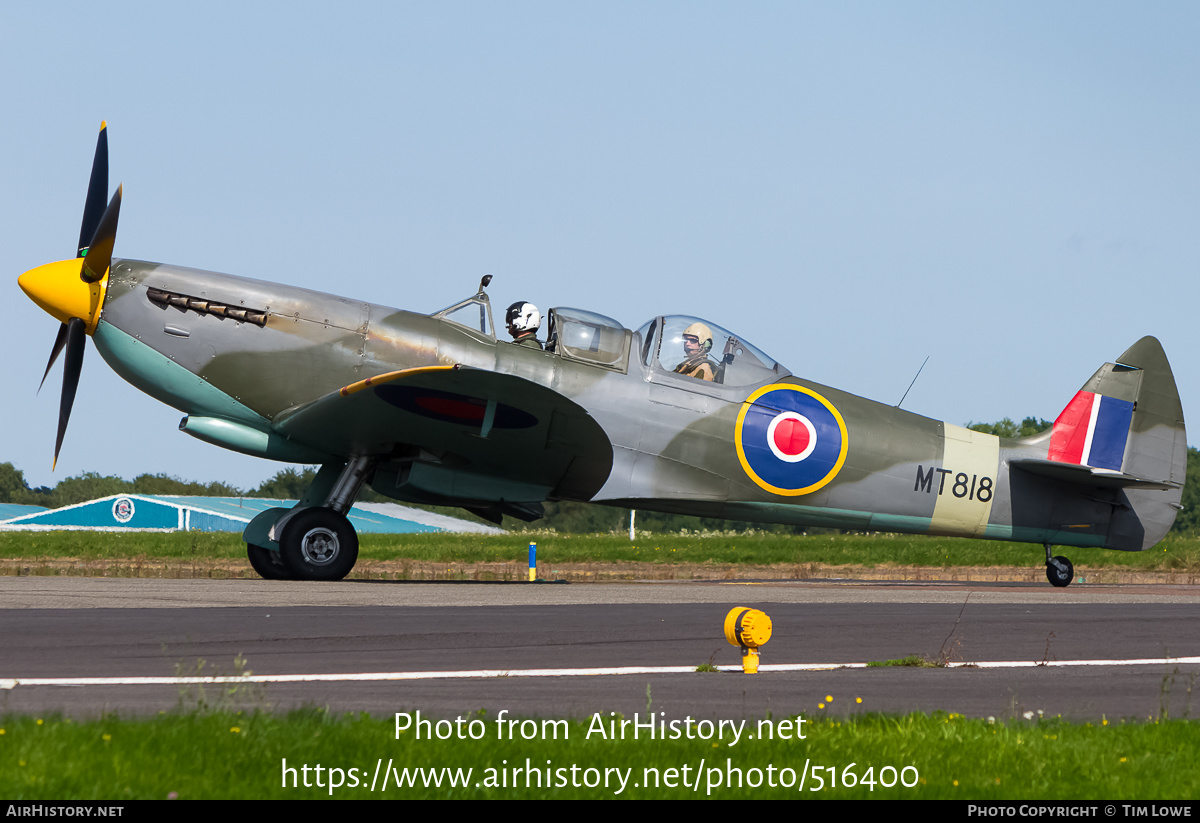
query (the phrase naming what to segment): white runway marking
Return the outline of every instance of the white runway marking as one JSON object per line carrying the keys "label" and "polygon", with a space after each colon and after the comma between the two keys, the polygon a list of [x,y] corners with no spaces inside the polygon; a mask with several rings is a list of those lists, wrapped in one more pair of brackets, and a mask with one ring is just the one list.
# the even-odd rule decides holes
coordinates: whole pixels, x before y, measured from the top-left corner
{"label": "white runway marking", "polygon": [[[634,666],[628,667],[506,670],[502,669],[450,671],[263,675],[170,677],[81,677],[59,678],[0,678],[0,689],[12,689],[18,686],[77,686],[172,685],[255,683],[395,681],[516,677],[558,677],[696,673],[696,666]],[[1200,664],[1200,657],[1160,658],[1117,660],[966,662],[948,664],[947,668],[1020,668],[1096,666],[1128,666]],[[868,668],[868,663],[817,663],[813,664],[760,664],[759,673],[805,671],[823,671],[850,668]],[[741,672],[741,666],[717,666],[720,672]]]}

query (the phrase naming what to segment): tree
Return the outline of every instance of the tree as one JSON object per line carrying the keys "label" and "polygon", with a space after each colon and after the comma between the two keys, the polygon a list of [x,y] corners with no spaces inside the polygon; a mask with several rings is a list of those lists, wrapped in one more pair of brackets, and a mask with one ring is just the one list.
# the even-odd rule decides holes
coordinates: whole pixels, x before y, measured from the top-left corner
{"label": "tree", "polygon": [[224,483],[216,482],[205,484],[193,481],[185,481],[177,477],[161,474],[143,474],[135,478],[132,484],[132,491],[137,494],[156,495],[222,496],[241,496],[240,490]]}
{"label": "tree", "polygon": [[316,475],[316,468],[309,466],[299,470],[292,468],[282,469],[251,492],[247,496],[254,497],[280,499],[293,499],[298,500],[314,479]]}
{"label": "tree", "polygon": [[30,491],[22,471],[17,469],[10,463],[1,463],[0,468],[0,503],[25,503]]}
{"label": "tree", "polygon": [[103,476],[95,472],[86,472],[64,479],[57,484],[50,496],[50,501],[45,504],[53,508],[71,505],[113,495],[132,492],[132,483],[116,476]]}
{"label": "tree", "polygon": [[1193,447],[1188,447],[1187,467],[1185,481],[1181,503],[1183,508],[1177,515],[1171,530],[1175,532],[1195,532],[1200,530],[1200,451]]}
{"label": "tree", "polygon": [[979,432],[1007,438],[1022,438],[1032,436],[1052,427],[1053,423],[1044,419],[1032,417],[1026,417],[1019,426],[1010,418],[1006,417],[995,423],[968,423],[967,428]]}

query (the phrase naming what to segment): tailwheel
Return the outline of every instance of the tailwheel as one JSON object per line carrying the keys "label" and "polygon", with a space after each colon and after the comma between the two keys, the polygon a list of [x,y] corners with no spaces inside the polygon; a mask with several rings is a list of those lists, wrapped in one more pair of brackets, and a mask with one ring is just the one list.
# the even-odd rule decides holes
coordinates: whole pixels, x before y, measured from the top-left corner
{"label": "tailwheel", "polygon": [[357,559],[358,549],[357,534],[347,518],[330,508],[316,507],[301,510],[287,521],[279,541],[281,558],[286,569],[294,579],[329,581],[341,580],[351,571]]}
{"label": "tailwheel", "polygon": [[265,579],[274,580],[290,579],[291,575],[283,564],[279,552],[275,552],[253,544],[247,544],[247,552],[250,563],[255,572]]}
{"label": "tailwheel", "polygon": [[1048,581],[1055,587],[1065,587],[1069,585],[1073,579],[1074,573],[1073,566],[1070,560],[1062,556],[1055,556],[1047,559],[1046,568]]}

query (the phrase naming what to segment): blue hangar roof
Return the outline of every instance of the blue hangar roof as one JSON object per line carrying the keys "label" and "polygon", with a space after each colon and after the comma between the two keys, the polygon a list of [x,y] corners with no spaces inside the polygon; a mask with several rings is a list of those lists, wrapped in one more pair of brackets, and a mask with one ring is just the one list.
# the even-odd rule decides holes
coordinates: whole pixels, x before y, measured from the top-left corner
{"label": "blue hangar roof", "polygon": [[4,503],[0,505],[0,523],[8,519],[32,513],[46,511],[46,507],[31,505]]}
{"label": "blue hangar roof", "polygon": [[[6,512],[0,517],[0,529],[125,531],[242,531],[255,515],[271,507],[293,507],[297,501],[276,499],[122,494],[56,509],[46,509],[15,516]],[[357,503],[349,513],[349,519],[359,533],[389,533],[446,532],[503,533],[498,528],[389,503]]]}

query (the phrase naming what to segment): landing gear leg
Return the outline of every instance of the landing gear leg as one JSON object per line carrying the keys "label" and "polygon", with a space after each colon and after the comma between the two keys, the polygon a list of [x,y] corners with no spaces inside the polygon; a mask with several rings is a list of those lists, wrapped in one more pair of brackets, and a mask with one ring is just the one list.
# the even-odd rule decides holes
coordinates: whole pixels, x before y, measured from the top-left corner
{"label": "landing gear leg", "polygon": [[346,515],[376,460],[366,454],[354,457],[342,468],[330,486],[328,476],[338,469],[336,464],[324,465],[312,487],[307,491],[297,507],[275,523],[273,530],[277,536],[282,563],[292,578],[303,580],[341,580],[352,570],[358,555],[358,537]]}
{"label": "landing gear leg", "polygon": [[1052,544],[1044,543],[1046,554],[1046,571],[1049,582],[1055,587],[1067,587],[1073,579],[1074,572],[1072,562],[1064,556],[1051,556]]}

